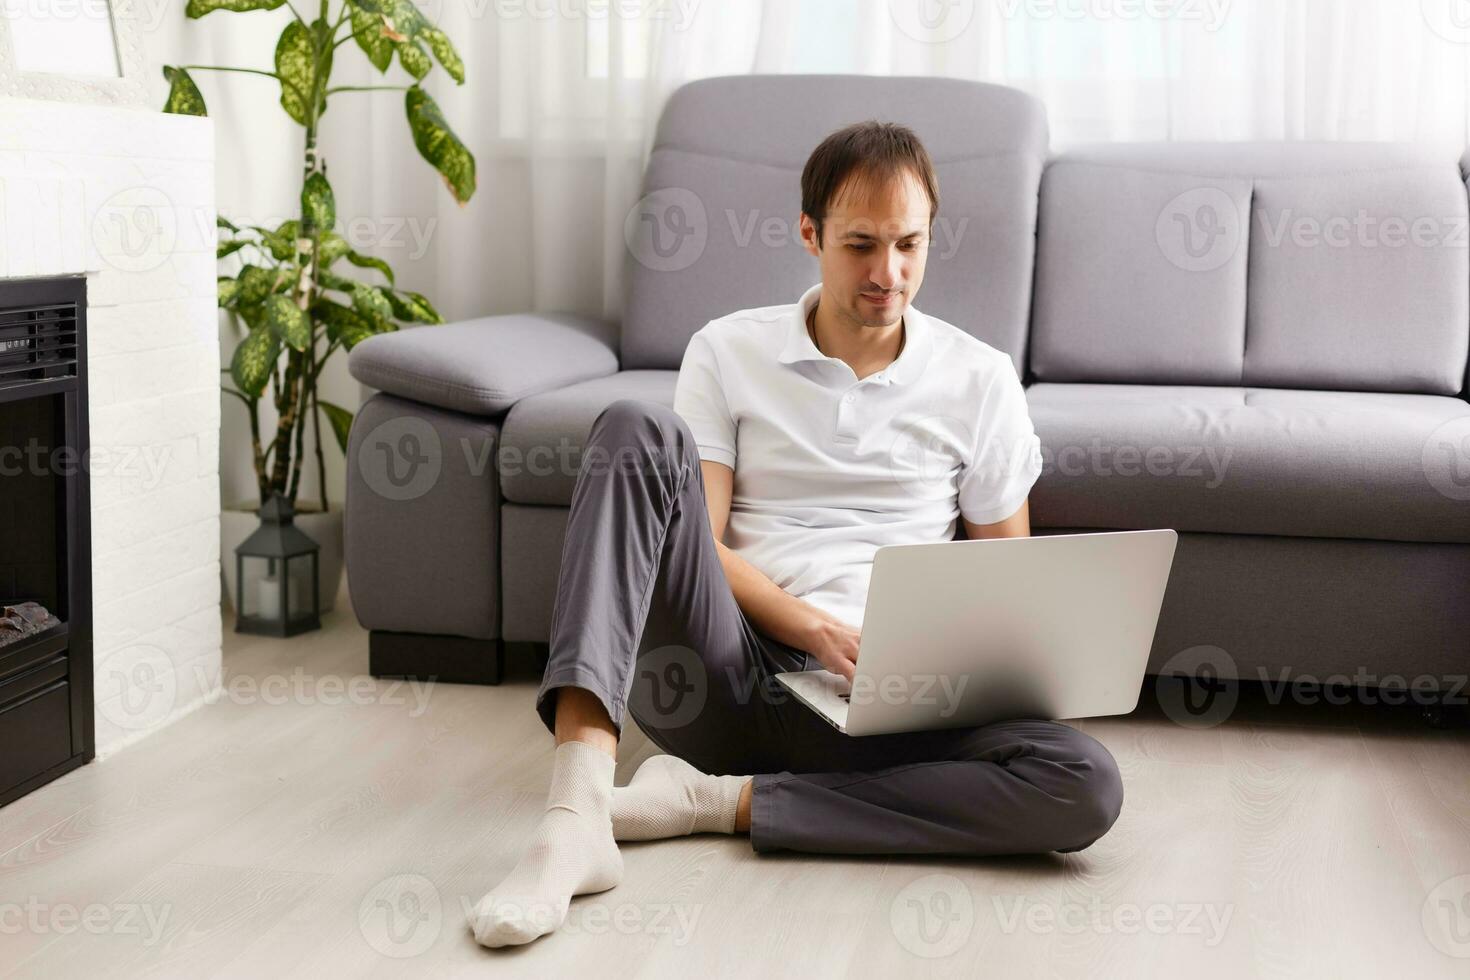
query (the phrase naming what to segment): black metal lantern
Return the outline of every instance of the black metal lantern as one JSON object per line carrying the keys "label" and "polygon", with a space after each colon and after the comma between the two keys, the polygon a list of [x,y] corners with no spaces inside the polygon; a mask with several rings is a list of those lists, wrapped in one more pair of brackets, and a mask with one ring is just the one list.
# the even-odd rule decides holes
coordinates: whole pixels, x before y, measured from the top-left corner
{"label": "black metal lantern", "polygon": [[318,570],[318,544],[293,523],[294,508],[282,494],[275,493],[258,512],[262,523],[236,550],[236,632],[286,637],[320,628]]}

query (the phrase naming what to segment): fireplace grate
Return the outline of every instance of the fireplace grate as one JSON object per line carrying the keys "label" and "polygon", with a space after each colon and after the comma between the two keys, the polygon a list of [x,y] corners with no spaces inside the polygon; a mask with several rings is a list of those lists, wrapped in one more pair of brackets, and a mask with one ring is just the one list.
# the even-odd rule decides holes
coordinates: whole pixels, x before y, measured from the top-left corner
{"label": "fireplace grate", "polygon": [[78,308],[76,303],[69,302],[0,310],[0,390],[44,380],[76,376],[78,368],[77,337]]}

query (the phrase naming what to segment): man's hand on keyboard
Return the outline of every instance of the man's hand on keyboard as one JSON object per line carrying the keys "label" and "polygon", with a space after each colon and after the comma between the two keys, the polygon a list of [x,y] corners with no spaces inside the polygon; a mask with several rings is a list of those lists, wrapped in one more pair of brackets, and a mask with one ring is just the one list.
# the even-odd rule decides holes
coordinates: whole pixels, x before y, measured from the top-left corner
{"label": "man's hand on keyboard", "polygon": [[818,609],[809,627],[804,649],[827,670],[843,677],[850,685],[854,674],[854,666],[858,653],[861,630],[837,619],[830,614]]}

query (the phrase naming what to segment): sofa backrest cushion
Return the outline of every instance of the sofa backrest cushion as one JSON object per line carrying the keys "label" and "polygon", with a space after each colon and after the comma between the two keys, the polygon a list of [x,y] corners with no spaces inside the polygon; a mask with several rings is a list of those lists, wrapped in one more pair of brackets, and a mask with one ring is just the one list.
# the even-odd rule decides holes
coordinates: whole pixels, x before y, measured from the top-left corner
{"label": "sofa backrest cushion", "polygon": [[1009,353],[1019,370],[1024,361],[1034,257],[1037,190],[1048,147],[1044,113],[1037,100],[1016,90],[977,82],[940,78],[813,75],[753,75],[705,79],[685,84],[671,96],[660,117],[639,203],[625,220],[625,290],[621,347],[622,367],[678,369],[689,338],[711,320],[742,309],[796,302],[805,289],[821,279],[818,264],[799,242],[800,175],[810,153],[832,130],[867,118],[902,123],[917,132],[935,165],[941,200],[923,282],[913,305]]}
{"label": "sofa backrest cushion", "polygon": [[1051,160],[1042,179],[1030,372],[1039,381],[1213,384],[1454,394],[1462,390],[1470,344],[1470,267],[1466,186],[1455,155],[1408,144],[1315,143],[1115,144],[1078,147]]}

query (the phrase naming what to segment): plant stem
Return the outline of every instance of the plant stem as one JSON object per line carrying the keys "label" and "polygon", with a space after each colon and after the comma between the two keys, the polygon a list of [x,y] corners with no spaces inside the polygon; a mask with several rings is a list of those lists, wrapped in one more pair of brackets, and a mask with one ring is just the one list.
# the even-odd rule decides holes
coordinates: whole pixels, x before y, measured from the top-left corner
{"label": "plant stem", "polygon": [[[292,438],[300,421],[300,410],[313,347],[309,344],[306,351],[288,350],[285,382],[274,441],[275,454],[271,479],[272,488],[286,495],[288,500],[294,504],[300,464],[299,456],[292,453]],[[296,305],[309,315],[314,283],[314,259],[320,230],[316,228],[307,210],[303,206],[300,222],[301,231],[296,261],[298,273],[293,292]],[[306,101],[306,128],[303,161],[303,187],[307,178],[320,167],[316,152],[317,98]]]}
{"label": "plant stem", "polygon": [[280,80],[278,73],[263,70],[235,67],[196,65],[185,65],[180,67],[192,71],[210,71],[233,72],[260,75]]}
{"label": "plant stem", "polygon": [[[319,368],[315,358],[317,337],[315,322],[311,318],[311,307],[317,291],[318,258],[322,233],[331,229],[318,228],[303,200],[296,260],[297,278],[294,290],[294,302],[307,317],[310,325],[309,340],[304,351],[289,353],[287,405],[278,425],[277,444],[281,451],[275,461],[275,482],[286,489],[288,499],[294,504],[298,493],[304,452],[305,412],[310,407]],[[328,78],[323,70],[325,52],[313,31],[313,89],[305,103],[305,137],[303,159],[303,188],[312,174],[326,170],[317,155],[318,112],[325,96]],[[329,18],[328,0],[321,0],[320,19],[324,24]],[[332,38],[328,35],[324,43],[329,50]],[[293,434],[295,443],[293,453],[291,443]]]}
{"label": "plant stem", "polygon": [[277,426],[273,444],[274,455],[269,489],[288,495],[291,460],[290,446],[292,430],[296,420],[296,401],[299,384],[301,355],[293,349],[288,349],[285,375],[278,412]]}
{"label": "plant stem", "polygon": [[354,31],[349,33],[348,35],[334,42],[333,48],[334,50],[342,45],[359,37],[359,33]]}
{"label": "plant stem", "polygon": [[249,420],[251,433],[253,465],[257,476],[257,490],[263,507],[268,497],[268,485],[265,478],[266,468],[266,461],[261,442],[261,428],[258,413],[258,400],[252,400],[249,405]]}
{"label": "plant stem", "polygon": [[314,386],[309,383],[311,360],[314,356],[314,337],[313,342],[304,353],[307,359],[306,372],[303,376],[296,406],[297,416],[294,427],[294,445],[289,497],[294,504],[299,493],[304,453],[304,438],[306,427],[306,410],[310,408],[309,400],[314,392]]}
{"label": "plant stem", "polygon": [[193,71],[215,71],[241,73],[258,75],[274,79],[284,86],[288,86],[305,102],[306,94],[292,81],[281,76],[277,73],[263,70],[243,68],[200,65],[186,65],[181,67],[186,70]]}
{"label": "plant stem", "polygon": [[343,92],[399,91],[407,91],[411,86],[341,86],[332,88],[327,90],[328,95]]}
{"label": "plant stem", "polygon": [[321,412],[318,404],[317,387],[313,385],[311,396],[312,405],[311,410],[314,432],[315,454],[318,470],[321,510],[324,515],[328,512],[327,484],[321,434],[320,417]]}

